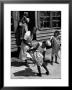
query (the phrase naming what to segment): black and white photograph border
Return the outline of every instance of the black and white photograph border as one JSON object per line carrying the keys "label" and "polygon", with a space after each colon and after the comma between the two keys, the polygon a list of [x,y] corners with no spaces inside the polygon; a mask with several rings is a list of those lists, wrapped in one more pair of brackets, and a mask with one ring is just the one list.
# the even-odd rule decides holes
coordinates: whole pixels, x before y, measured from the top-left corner
{"label": "black and white photograph border", "polygon": [[[67,4],[5,4],[4,7],[4,48],[4,74],[5,72],[4,79],[5,83],[4,81],[5,86],[14,86],[17,84],[18,86],[30,86],[34,84],[36,82],[38,82],[37,85],[44,86],[48,86],[53,83],[53,85],[66,85],[68,84],[68,48],[67,50],[68,44],[64,44],[68,42],[68,25],[69,21],[68,19],[69,11],[68,13],[69,7],[69,5]],[[40,83],[41,81],[42,79],[44,83],[45,82],[51,82],[48,84]],[[18,82],[18,80],[24,82],[22,85]],[[28,84],[27,82],[29,82],[29,85]],[[8,83],[6,82],[9,81]],[[66,80],[67,82],[65,82]],[[33,83],[30,83],[31,82]]]}

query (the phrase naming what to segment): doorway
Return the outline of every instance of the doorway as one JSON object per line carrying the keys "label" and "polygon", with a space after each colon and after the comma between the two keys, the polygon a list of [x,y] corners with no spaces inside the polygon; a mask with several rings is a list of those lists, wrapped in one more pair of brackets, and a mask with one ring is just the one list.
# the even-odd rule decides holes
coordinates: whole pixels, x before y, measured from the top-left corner
{"label": "doorway", "polygon": [[30,20],[28,24],[28,28],[32,33],[33,31],[34,26],[35,28],[35,11],[24,11],[20,11],[20,20],[23,16],[24,14],[24,12],[26,12],[28,13],[28,17]]}

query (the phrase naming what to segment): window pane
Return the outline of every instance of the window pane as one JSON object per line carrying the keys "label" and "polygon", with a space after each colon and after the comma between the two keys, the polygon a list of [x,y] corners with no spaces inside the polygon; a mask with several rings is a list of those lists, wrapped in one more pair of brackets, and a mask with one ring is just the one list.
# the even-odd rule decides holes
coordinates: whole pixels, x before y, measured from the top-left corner
{"label": "window pane", "polygon": [[39,24],[40,28],[48,28],[57,27],[61,27],[61,11],[40,11],[39,14],[40,12],[39,17],[40,22],[39,20],[40,24],[39,22],[40,26]]}
{"label": "window pane", "polygon": [[40,28],[45,28],[50,27],[50,11],[40,11]]}
{"label": "window pane", "polygon": [[50,11],[40,11],[40,16],[50,16]]}

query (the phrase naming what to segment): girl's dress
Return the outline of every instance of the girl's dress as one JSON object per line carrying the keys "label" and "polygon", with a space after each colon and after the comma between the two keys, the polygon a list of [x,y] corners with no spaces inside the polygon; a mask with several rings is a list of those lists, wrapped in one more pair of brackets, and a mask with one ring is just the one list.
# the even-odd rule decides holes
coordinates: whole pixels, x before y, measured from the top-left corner
{"label": "girl's dress", "polygon": [[58,38],[52,37],[51,42],[52,40],[52,56],[56,56],[54,55],[58,56],[58,52],[60,48],[60,40],[59,42]]}
{"label": "girl's dress", "polygon": [[40,66],[42,66],[43,62],[43,54],[42,54],[45,49],[46,51],[45,47],[43,50],[42,46],[42,42],[41,42],[37,43],[37,45],[38,47],[34,53],[34,57],[37,65]]}

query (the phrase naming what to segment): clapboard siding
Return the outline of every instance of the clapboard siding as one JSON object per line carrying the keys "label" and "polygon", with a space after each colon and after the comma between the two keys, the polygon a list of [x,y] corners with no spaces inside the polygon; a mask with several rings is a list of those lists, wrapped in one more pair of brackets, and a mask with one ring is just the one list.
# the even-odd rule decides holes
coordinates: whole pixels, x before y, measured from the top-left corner
{"label": "clapboard siding", "polygon": [[[50,37],[54,35],[54,31],[55,33],[56,29],[51,30],[53,29],[49,30],[37,30],[37,31],[36,35],[37,41],[41,41],[45,40],[50,39]],[[11,52],[17,51],[18,46],[16,44],[16,40],[14,32],[11,32]],[[60,29],[59,31],[61,31]]]}
{"label": "clapboard siding", "polygon": [[39,34],[38,33],[37,38],[41,37],[45,37],[52,36],[55,34],[53,33],[48,34],[50,33],[48,33],[44,33],[46,34]]}
{"label": "clapboard siding", "polygon": [[[54,32],[58,29],[49,29],[51,30],[47,29],[43,29],[45,30],[37,30],[36,36],[37,40],[41,41],[39,40],[45,40],[50,39],[50,37],[54,35]],[[61,31],[60,29],[59,31]]]}

